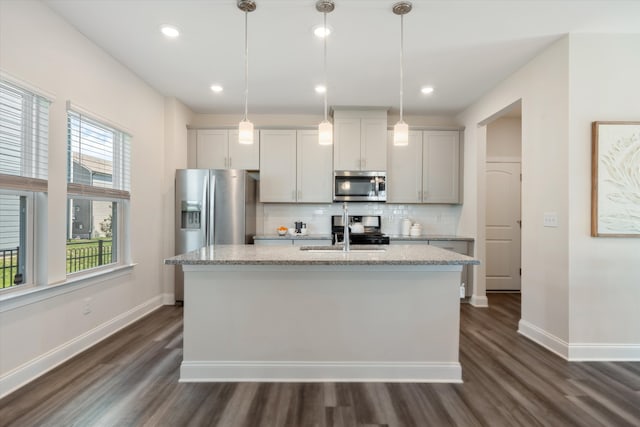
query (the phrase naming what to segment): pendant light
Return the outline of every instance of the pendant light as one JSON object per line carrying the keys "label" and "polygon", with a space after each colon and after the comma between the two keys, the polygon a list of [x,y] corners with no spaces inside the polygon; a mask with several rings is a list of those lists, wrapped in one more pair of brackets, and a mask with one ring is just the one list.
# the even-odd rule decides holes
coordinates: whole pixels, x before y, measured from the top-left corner
{"label": "pendant light", "polygon": [[321,145],[331,145],[333,142],[333,128],[332,123],[327,120],[327,94],[328,90],[327,79],[327,38],[328,36],[326,18],[328,13],[332,12],[335,7],[333,0],[318,0],[316,3],[316,10],[323,13],[323,26],[324,30],[323,43],[323,57],[324,79],[324,120],[318,125],[319,143]]}
{"label": "pendant light", "polygon": [[403,61],[404,39],[403,19],[405,14],[409,13],[412,9],[412,4],[407,1],[402,1],[394,4],[392,8],[394,14],[400,15],[401,23],[400,50],[400,116],[399,121],[395,124],[393,140],[394,146],[408,146],[408,134],[409,130],[408,125],[403,120]]}
{"label": "pendant light", "polygon": [[256,8],[256,3],[251,0],[237,0],[237,7],[245,13],[245,52],[244,50],[245,58],[245,103],[244,116],[242,120],[239,124],[239,144],[253,144],[253,136],[254,132],[253,127],[253,123],[249,121],[247,116],[248,110],[248,33],[248,12],[253,12]]}

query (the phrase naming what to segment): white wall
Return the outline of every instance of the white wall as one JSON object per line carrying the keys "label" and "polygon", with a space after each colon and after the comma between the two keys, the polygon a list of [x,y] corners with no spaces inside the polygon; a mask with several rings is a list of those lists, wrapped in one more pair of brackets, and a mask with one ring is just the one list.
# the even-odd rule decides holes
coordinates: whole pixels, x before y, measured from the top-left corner
{"label": "white wall", "polygon": [[[483,303],[485,288],[485,201],[486,123],[515,102],[522,100],[522,282],[522,325],[551,338],[552,344],[560,344],[569,340],[568,313],[568,257],[568,145],[568,62],[569,40],[566,36],[555,43],[457,117],[465,125],[465,195],[459,232],[476,236],[476,255],[481,261],[480,267],[476,269],[475,286],[472,302]],[[542,224],[543,212],[557,212],[560,226],[556,228],[544,228]]]}
{"label": "white wall", "polygon": [[487,151],[486,155],[488,161],[519,161],[521,157],[521,135],[522,129],[520,117],[501,117],[487,124]]}
{"label": "white wall", "polygon": [[[0,69],[55,96],[50,115],[49,184],[46,236],[38,243],[46,245],[36,262],[46,265],[46,275],[40,282],[45,286],[65,281],[66,176],[66,101],[70,100],[87,110],[121,125],[132,134],[132,164],[130,216],[131,258],[136,265],[131,270],[65,286],[63,292],[46,291],[46,299],[38,298],[17,299],[0,302],[0,395],[41,373],[132,320],[162,304],[164,294],[170,286],[163,283],[162,260],[167,251],[163,238],[167,228],[165,196],[171,192],[169,179],[163,179],[171,163],[187,163],[181,158],[165,160],[165,154],[175,155],[187,143],[177,142],[170,153],[165,153],[165,103],[162,96],[48,9],[42,2],[26,1],[0,1]],[[91,314],[83,314],[85,299],[90,299]],[[175,122],[185,120],[184,113],[180,118],[176,113]]]}
{"label": "white wall", "polygon": [[[476,159],[465,166],[465,187],[477,176],[477,193],[466,192],[460,229],[477,235],[477,255],[483,262],[485,241],[483,229],[485,186],[482,170],[487,152],[487,130],[484,124],[516,101],[522,100],[522,183],[523,237],[522,318],[519,331],[571,360],[586,359],[640,359],[640,257],[640,240],[636,238],[590,238],[591,122],[599,120],[639,120],[640,108],[636,94],[640,92],[640,56],[640,35],[581,35],[565,36],[458,116],[466,127],[466,159]],[[543,212],[557,212],[560,226],[556,228],[542,227]],[[480,290],[484,284],[482,265],[476,281]]]}
{"label": "white wall", "polygon": [[570,42],[570,124],[569,141],[570,261],[570,341],[576,348],[571,348],[572,358],[588,358],[600,353],[601,345],[608,344],[614,346],[635,345],[619,356],[635,354],[636,361],[640,356],[640,238],[590,238],[591,121],[640,121],[640,35],[571,35]]}

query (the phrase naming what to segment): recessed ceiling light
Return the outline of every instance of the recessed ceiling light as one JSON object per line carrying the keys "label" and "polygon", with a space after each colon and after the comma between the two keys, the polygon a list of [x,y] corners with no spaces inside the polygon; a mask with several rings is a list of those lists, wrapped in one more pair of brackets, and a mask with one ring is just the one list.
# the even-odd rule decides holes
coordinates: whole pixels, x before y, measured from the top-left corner
{"label": "recessed ceiling light", "polygon": [[179,30],[175,27],[170,25],[162,25],[161,27],[161,31],[166,37],[171,38],[177,38],[180,34]]}
{"label": "recessed ceiling light", "polygon": [[332,28],[329,26],[325,27],[321,25],[318,25],[313,27],[313,32],[316,37],[323,38],[329,36],[332,32]]}
{"label": "recessed ceiling light", "polygon": [[213,84],[215,85],[211,85],[210,89],[214,92],[217,93],[219,93],[223,91],[223,87],[217,84]]}
{"label": "recessed ceiling light", "polygon": [[320,94],[325,93],[326,91],[326,87],[322,85],[318,85],[315,87],[315,91]]}
{"label": "recessed ceiling light", "polygon": [[434,92],[434,88],[429,86],[426,86],[421,88],[421,92],[426,95]]}

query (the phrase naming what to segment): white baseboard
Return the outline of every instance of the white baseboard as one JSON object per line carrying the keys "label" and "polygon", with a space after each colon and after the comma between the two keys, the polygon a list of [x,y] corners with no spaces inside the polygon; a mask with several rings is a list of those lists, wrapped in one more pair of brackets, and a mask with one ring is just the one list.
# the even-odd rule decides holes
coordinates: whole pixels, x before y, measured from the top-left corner
{"label": "white baseboard", "polygon": [[571,361],[640,361],[640,344],[610,344],[588,343],[583,343],[573,344],[569,344],[569,355],[568,359]]}
{"label": "white baseboard", "polygon": [[472,295],[470,299],[470,304],[475,307],[484,308],[488,307],[488,299],[486,295],[482,296],[474,295]]}
{"label": "white baseboard", "polygon": [[153,298],[77,337],[22,365],[8,372],[0,377],[0,398],[5,396],[47,372],[71,358],[94,345],[163,305],[164,296],[160,295]]}
{"label": "white baseboard", "polygon": [[459,362],[438,363],[330,362],[303,362],[291,361],[281,362],[189,361],[183,361],[180,370],[180,382],[341,382],[404,382],[437,383],[462,383],[461,366]]}
{"label": "white baseboard", "polygon": [[569,346],[567,342],[528,322],[522,319],[518,323],[518,333],[546,348],[561,357],[568,360],[569,351],[568,350]]}
{"label": "white baseboard", "polygon": [[175,294],[173,293],[164,293],[166,294],[162,294],[162,304],[165,305],[175,305]]}

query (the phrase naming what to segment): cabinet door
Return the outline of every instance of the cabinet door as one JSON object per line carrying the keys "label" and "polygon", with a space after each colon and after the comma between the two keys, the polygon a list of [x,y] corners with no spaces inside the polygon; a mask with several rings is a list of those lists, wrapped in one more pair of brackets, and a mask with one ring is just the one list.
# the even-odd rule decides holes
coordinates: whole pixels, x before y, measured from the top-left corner
{"label": "cabinet door", "polygon": [[229,130],[229,158],[228,167],[234,169],[259,170],[260,150],[260,140],[258,131],[254,131],[254,144],[240,144],[238,141],[238,130]]}
{"label": "cabinet door", "polygon": [[334,120],[334,170],[362,170],[362,159],[360,145],[361,133],[360,122],[360,118],[342,118]]}
{"label": "cabinet door", "polygon": [[422,131],[409,131],[409,144],[406,146],[393,146],[393,131],[388,131],[388,159],[387,182],[387,203],[421,203],[422,199]]}
{"label": "cabinet door", "polygon": [[260,198],[261,202],[296,202],[296,130],[264,130],[260,132],[261,145],[260,143]]}
{"label": "cabinet door", "polygon": [[361,142],[362,170],[383,171],[387,171],[387,123],[386,119],[361,119]]}
{"label": "cabinet door", "polygon": [[460,169],[459,165],[460,161],[459,131],[425,131],[423,135],[423,203],[459,203],[459,187],[460,181],[459,177]]}
{"label": "cabinet door", "polygon": [[297,131],[297,201],[307,203],[332,203],[332,183],[333,179],[332,156],[332,147],[329,145],[320,145],[318,142],[318,131]]}
{"label": "cabinet door", "polygon": [[204,129],[196,131],[196,153],[195,157],[196,163],[196,168],[204,168],[223,169],[228,167],[228,131],[223,129],[218,130],[208,129]]}

